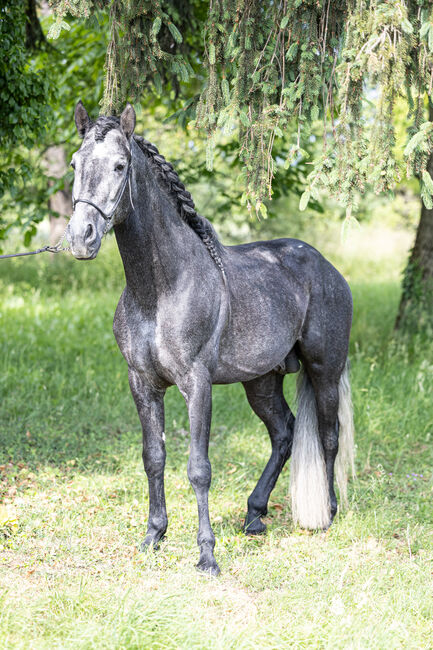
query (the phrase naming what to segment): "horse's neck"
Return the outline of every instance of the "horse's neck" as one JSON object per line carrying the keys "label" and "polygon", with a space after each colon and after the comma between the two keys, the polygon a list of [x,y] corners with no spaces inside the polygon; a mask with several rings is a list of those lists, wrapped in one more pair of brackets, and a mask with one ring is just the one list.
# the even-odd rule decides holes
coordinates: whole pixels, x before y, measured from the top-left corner
{"label": "horse's neck", "polygon": [[[171,290],[178,281],[180,274],[185,272],[191,265],[190,274],[198,273],[197,263],[192,261],[197,257],[193,253],[193,248],[205,248],[197,236],[181,219],[166,192],[160,187],[150,163],[139,152],[135,159],[132,199],[134,207],[133,211],[128,204],[129,214],[125,220],[115,227],[115,233],[124,268],[128,288],[135,293],[138,299],[143,298],[148,302],[156,299],[157,295]],[[211,262],[210,258],[205,263]]]}

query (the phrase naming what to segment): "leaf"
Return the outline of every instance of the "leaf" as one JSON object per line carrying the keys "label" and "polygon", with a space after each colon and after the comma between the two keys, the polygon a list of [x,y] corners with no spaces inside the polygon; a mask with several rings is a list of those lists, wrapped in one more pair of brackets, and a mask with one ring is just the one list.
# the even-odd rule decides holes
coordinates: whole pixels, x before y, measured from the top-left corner
{"label": "leaf", "polygon": [[420,130],[413,136],[410,139],[405,148],[404,152],[404,156],[406,157],[410,155],[419,145],[424,138],[425,138],[425,134],[424,131]]}
{"label": "leaf", "polygon": [[262,202],[258,201],[256,205],[256,213],[260,213],[263,218],[266,219],[267,217],[267,210],[266,205]]}
{"label": "leaf", "polygon": [[428,193],[421,191],[421,196],[424,204],[427,209],[429,210],[433,209],[433,202],[431,197]]}
{"label": "leaf", "polygon": [[170,32],[174,39],[178,44],[182,43],[182,36],[178,29],[177,28],[172,22],[168,22],[168,27]]}
{"label": "leaf", "polygon": [[153,78],[154,85],[157,93],[159,95],[163,94],[162,93],[162,82],[159,73],[156,73]]}
{"label": "leaf", "polygon": [[426,170],[425,169],[422,173],[422,179],[424,183],[426,188],[430,195],[433,195],[433,180],[430,175],[430,173]]}
{"label": "leaf", "polygon": [[420,37],[423,38],[426,36],[430,28],[430,23],[427,21],[423,23],[420,29]]}
{"label": "leaf", "polygon": [[412,34],[413,32],[413,27],[409,20],[407,18],[403,18],[401,21],[401,25],[404,32],[408,34]]}
{"label": "leaf", "polygon": [[221,82],[223,98],[225,103],[228,104],[230,103],[230,91],[229,84],[226,78],[223,78],[222,82]]}
{"label": "leaf", "polygon": [[319,115],[319,107],[316,105],[314,105],[311,109],[311,119],[312,121],[316,121],[318,119]]}
{"label": "leaf", "polygon": [[304,211],[308,205],[310,198],[311,194],[310,190],[305,190],[301,196],[299,204],[299,209],[300,211]]}
{"label": "leaf", "polygon": [[292,43],[288,49],[286,54],[285,57],[287,61],[289,61],[293,60],[296,56],[298,49],[298,44],[296,43]]}
{"label": "leaf", "polygon": [[156,37],[158,34],[160,30],[162,22],[160,17],[159,16],[153,21],[152,28],[152,34]]}
{"label": "leaf", "polygon": [[209,63],[214,66],[216,59],[215,45],[212,43],[211,43],[209,45]]}
{"label": "leaf", "polygon": [[433,52],[433,25],[430,25],[430,28],[428,34],[428,45],[430,52]]}
{"label": "leaf", "polygon": [[239,113],[240,120],[243,125],[243,126],[248,127],[250,126],[250,122],[246,112],[242,110]]}
{"label": "leaf", "polygon": [[281,19],[280,29],[285,29],[288,23],[289,19],[289,14],[286,14],[288,15],[284,16],[282,20]]}

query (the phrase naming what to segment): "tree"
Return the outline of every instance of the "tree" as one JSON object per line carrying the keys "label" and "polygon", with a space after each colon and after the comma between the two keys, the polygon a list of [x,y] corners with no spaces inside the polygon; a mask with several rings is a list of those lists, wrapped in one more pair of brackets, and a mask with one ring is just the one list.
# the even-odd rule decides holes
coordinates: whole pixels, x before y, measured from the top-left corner
{"label": "tree", "polygon": [[[30,3],[9,3],[0,9],[0,139],[2,144],[0,176],[0,198],[9,193],[14,201],[21,184],[31,177],[31,166],[29,162],[29,152],[42,136],[51,113],[49,106],[50,90],[46,73],[37,67],[32,59],[35,51],[44,40],[41,31],[35,26],[33,13],[30,8]],[[0,218],[0,239],[4,238],[9,229],[10,224],[1,213]]]}
{"label": "tree", "polygon": [[[426,211],[433,208],[433,184],[428,163],[433,150],[433,123],[425,117],[426,98],[433,94],[433,3],[428,0],[282,0],[276,2],[257,0],[51,0],[57,14],[50,33],[53,37],[69,27],[70,15],[87,20],[104,16],[109,19],[109,37],[105,60],[105,79],[101,110],[105,113],[117,112],[127,99],[137,102],[151,91],[183,123],[191,120],[208,134],[207,165],[211,170],[215,148],[221,133],[232,134],[237,142],[237,158],[243,170],[244,202],[265,215],[265,199],[270,197],[278,179],[282,150],[288,170],[306,160],[305,145],[312,131],[320,129],[323,137],[322,153],[313,162],[299,206],[304,209],[311,200],[318,200],[323,187],[347,206],[347,219],[356,210],[358,193],[368,187],[377,193],[391,190],[401,178],[402,168],[395,156],[394,107],[397,97],[405,95],[409,109],[410,135],[405,151],[408,172],[420,178],[420,191]],[[414,247],[420,281],[424,288],[423,260],[416,251],[429,249],[424,245]],[[405,282],[406,296],[416,303],[413,281]],[[430,229],[422,228],[418,234],[422,241],[430,236]]]}
{"label": "tree", "polygon": [[[403,290],[396,322],[396,328],[411,331],[419,329],[427,329],[432,336],[433,332],[432,325],[433,303],[433,206],[422,203],[420,221],[418,227],[414,244],[404,273]],[[433,154],[430,154],[427,165],[427,171],[430,177],[433,177]],[[433,124],[433,104],[429,100],[429,122]]]}
{"label": "tree", "polygon": [[[36,13],[36,0],[29,0],[7,6],[0,15],[0,28],[2,35],[0,46],[1,59],[0,94],[0,133],[3,147],[0,158],[0,196],[3,204],[0,219],[0,239],[6,238],[13,228],[22,231],[25,245],[30,244],[38,223],[48,216],[70,213],[67,202],[62,204],[61,197],[67,199],[68,185],[71,179],[71,172],[59,174],[59,160],[63,158],[65,170],[75,143],[75,129],[71,118],[78,95],[86,96],[87,103],[92,110],[97,110],[102,91],[107,36],[105,32],[108,21],[101,17],[98,32],[83,21],[73,21],[68,30],[52,45],[46,42],[41,23],[52,22],[51,14],[40,20]],[[72,83],[75,90],[71,94]]]}

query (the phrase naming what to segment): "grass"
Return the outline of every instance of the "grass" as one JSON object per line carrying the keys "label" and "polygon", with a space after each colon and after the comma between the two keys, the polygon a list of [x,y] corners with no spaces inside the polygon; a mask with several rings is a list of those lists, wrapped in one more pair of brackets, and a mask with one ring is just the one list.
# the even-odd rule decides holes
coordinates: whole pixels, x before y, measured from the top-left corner
{"label": "grass", "polygon": [[[392,328],[399,297],[399,271],[404,261],[407,238],[392,240],[391,232],[371,251],[371,231],[361,233],[351,252],[333,249],[332,257],[350,280],[356,304],[351,348],[352,379],[357,435],[357,477],[349,486],[350,505],[326,534],[311,534],[292,527],[286,467],[271,498],[267,537],[248,539],[240,532],[247,499],[268,458],[269,444],[263,427],[248,406],[241,386],[215,387],[210,455],[214,474],[209,506],[217,539],[216,554],[223,576],[212,580],[196,573],[196,503],[186,475],[188,444],[186,408],[176,389],[168,390],[166,414],[167,452],[166,488],[169,523],[168,534],[159,551],[141,554],[136,549],[145,531],[147,487],[141,463],[139,421],[129,392],[126,369],[111,332],[112,315],[122,288],[122,270],[112,242],[107,242],[95,263],[80,264],[71,259],[11,261],[0,265],[0,387],[0,648],[432,648],[433,608],[432,587],[433,529],[432,434],[433,344],[418,338],[406,346],[393,339]],[[293,404],[293,378],[287,378],[287,399]]]}

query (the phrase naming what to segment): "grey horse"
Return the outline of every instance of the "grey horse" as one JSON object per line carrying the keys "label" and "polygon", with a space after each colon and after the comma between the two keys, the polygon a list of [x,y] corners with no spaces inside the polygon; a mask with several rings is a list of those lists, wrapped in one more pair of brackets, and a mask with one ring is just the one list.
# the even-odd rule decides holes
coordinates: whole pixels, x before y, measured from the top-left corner
{"label": "grey horse", "polygon": [[[291,468],[292,513],[295,523],[310,529],[327,529],[338,510],[334,484],[334,465],[337,455],[336,476],[341,498],[345,496],[348,466],[353,465],[353,426],[347,358],[352,315],[351,293],[345,280],[315,248],[293,238],[223,247],[210,223],[197,213],[192,199],[173,168],[150,142],[134,134],[136,114],[129,103],[119,118],[103,116],[92,122],[80,100],[75,109],[75,123],[83,142],[71,161],[75,170],[73,212],[66,235],[73,255],[80,260],[96,258],[104,234],[113,227],[124,266],[126,284],[114,316],[113,332],[128,366],[130,386],[143,430],[143,459],[149,487],[149,511],[147,533],[142,547],[156,546],[166,532],[167,520],[164,489],[165,445],[164,422],[164,397],[167,387],[177,385],[187,404],[190,424],[190,454],[186,471],[197,498],[199,526],[197,540],[200,556],[197,568],[216,576],[220,571],[214,556],[215,537],[210,524],[208,502],[211,474],[208,450],[211,421],[212,384],[243,383],[250,406],[267,427],[272,447],[271,457],[249,499],[244,531],[253,535],[263,532],[269,496],[287,459],[292,455]],[[283,375],[300,371],[296,420],[283,397]]]}

